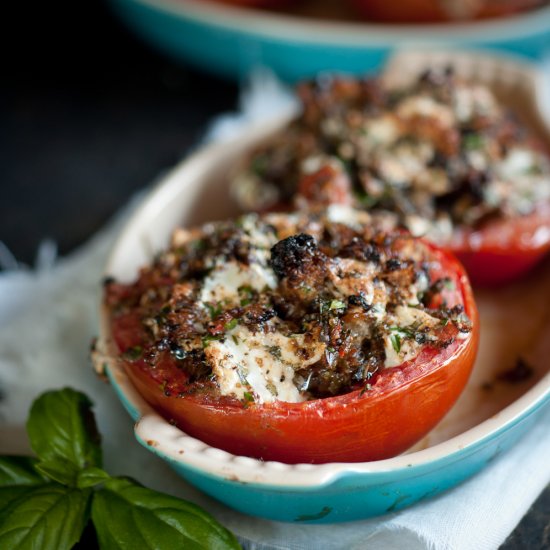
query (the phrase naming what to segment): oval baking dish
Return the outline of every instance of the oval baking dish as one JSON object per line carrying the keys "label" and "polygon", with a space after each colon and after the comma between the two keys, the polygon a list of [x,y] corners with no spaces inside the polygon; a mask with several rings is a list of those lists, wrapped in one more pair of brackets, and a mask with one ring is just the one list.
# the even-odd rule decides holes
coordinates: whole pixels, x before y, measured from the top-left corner
{"label": "oval baking dish", "polygon": [[[106,316],[102,317],[96,365],[105,371],[125,407],[136,422],[135,435],[141,443],[170,464],[182,476],[205,492],[238,510],[253,515],[277,520],[315,523],[353,520],[394,511],[435,495],[470,477],[513,444],[537,418],[550,399],[550,375],[545,357],[550,353],[550,321],[546,307],[550,300],[549,267],[547,262],[525,280],[498,291],[482,290],[476,295],[482,324],[481,348],[474,372],[464,393],[447,417],[420,443],[404,454],[390,459],[364,463],[290,464],[264,461],[233,455],[188,436],[153,411],[131,384],[122,366],[109,358],[110,335]],[[175,168],[152,192],[129,221],[119,237],[106,267],[106,274],[122,281],[132,280],[140,266],[149,262],[155,253],[165,247],[174,228],[227,217],[237,213],[229,196],[227,175],[249,150],[284,124],[285,120],[276,121],[244,132],[240,139],[206,147]],[[533,67],[492,57],[442,54],[434,57],[418,54],[394,60],[389,70],[399,72],[403,62],[411,72],[428,65],[452,62],[459,72],[497,87],[500,95],[523,108],[522,114],[543,129],[535,108],[534,89],[535,75]],[[512,383],[515,360],[529,365],[529,375]]]}

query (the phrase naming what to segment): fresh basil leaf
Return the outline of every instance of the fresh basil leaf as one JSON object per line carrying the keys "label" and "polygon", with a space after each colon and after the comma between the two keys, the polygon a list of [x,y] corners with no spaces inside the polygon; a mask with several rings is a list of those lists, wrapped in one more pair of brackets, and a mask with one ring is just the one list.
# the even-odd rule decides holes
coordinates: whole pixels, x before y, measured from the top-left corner
{"label": "fresh basil leaf", "polygon": [[33,485],[14,485],[10,486],[0,487],[0,513],[11,504],[15,500],[22,497],[33,490]]}
{"label": "fresh basil leaf", "polygon": [[131,479],[121,478],[113,478],[106,482],[104,488],[95,493],[92,509],[92,517],[97,533],[100,546],[112,550],[132,550],[138,548],[154,548],[160,550],[186,549],[191,550],[217,550],[236,549],[240,547],[235,537],[212,517],[194,504],[146,488]]}
{"label": "fresh basil leaf", "polygon": [[92,487],[105,482],[110,479],[109,474],[103,470],[99,468],[89,468],[78,473],[77,487],[83,489],[83,488]]}
{"label": "fresh basil leaf", "polygon": [[31,488],[14,500],[0,512],[0,547],[12,550],[33,550],[39,548],[43,550],[70,550],[80,538],[89,516],[91,490],[81,490],[68,488],[58,484],[50,483]]}
{"label": "fresh basil leaf", "polygon": [[36,464],[36,469],[52,480],[68,486],[76,486],[76,483],[79,472],[79,468],[69,461],[61,458],[52,459],[41,461]]}
{"label": "fresh basil leaf", "polygon": [[47,481],[40,473],[35,470],[36,463],[36,459],[30,457],[18,456],[0,456],[0,513],[12,502],[26,493],[32,490],[33,486],[43,484]]}
{"label": "fresh basil leaf", "polygon": [[35,470],[37,460],[31,457],[21,456],[0,456],[0,487],[18,485],[28,485],[43,484],[45,480],[40,473]]}
{"label": "fresh basil leaf", "polygon": [[27,430],[32,448],[42,461],[48,462],[60,459],[66,460],[75,465],[78,469],[82,469],[93,466],[102,467],[102,458],[99,435],[91,408],[92,404],[86,395],[69,388],[61,390],[44,393],[33,403],[27,425]]}

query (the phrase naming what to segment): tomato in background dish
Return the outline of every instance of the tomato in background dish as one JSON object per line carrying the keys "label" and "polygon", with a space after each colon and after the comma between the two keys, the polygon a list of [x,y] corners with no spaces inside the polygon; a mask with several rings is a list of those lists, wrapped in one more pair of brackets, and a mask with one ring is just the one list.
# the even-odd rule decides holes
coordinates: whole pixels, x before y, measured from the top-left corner
{"label": "tomato in background dish", "polygon": [[524,217],[492,221],[479,229],[457,231],[449,247],[464,265],[474,285],[487,286],[508,283],[519,278],[528,272],[550,252],[550,203],[536,212]]}
{"label": "tomato in background dish", "polygon": [[[432,280],[446,279],[451,285],[439,295],[449,306],[462,305],[472,324],[471,332],[455,338],[443,347],[424,345],[417,357],[396,367],[384,369],[365,387],[341,395],[296,403],[276,401],[269,403],[249,403],[199,390],[179,396],[165,392],[165,388],[183,375],[173,359],[167,358],[153,369],[138,361],[124,361],[126,371],[141,395],[158,411],[188,434],[210,445],[235,454],[289,463],[359,462],[385,459],[401,453],[425,436],[445,415],[459,396],[467,381],[475,359],[479,336],[479,322],[471,288],[462,266],[452,255],[427,243],[433,265],[438,265],[430,275]],[[112,329],[115,342],[120,350],[130,349],[141,342],[143,325],[134,312],[112,319]]]}
{"label": "tomato in background dish", "polygon": [[244,7],[252,8],[250,7],[267,8],[281,8],[291,6],[298,3],[298,0],[206,0],[204,1],[215,3],[230,5],[231,6]]}
{"label": "tomato in background dish", "polygon": [[[492,220],[475,229],[462,226],[456,227],[450,241],[441,245],[455,255],[463,264],[473,285],[485,287],[509,283],[524,276],[550,252],[550,203],[542,205],[534,212],[525,216]],[[351,189],[343,171],[341,173],[325,165],[323,168],[302,178],[297,186],[297,205],[312,204],[335,204],[348,205],[353,203]],[[279,203],[272,210],[288,210],[288,205]]]}
{"label": "tomato in background dish", "polygon": [[[519,217],[490,220],[479,228],[457,227],[449,241],[440,245],[454,254],[464,266],[473,285],[486,287],[510,283],[524,276],[550,253],[550,203],[546,203],[530,214]],[[343,174],[324,166],[318,171],[303,177],[298,184],[296,204],[339,204],[347,206],[353,202],[351,189]],[[278,211],[288,210],[288,205],[279,203],[271,210]]]}
{"label": "tomato in background dish", "polygon": [[508,16],[516,13],[535,8],[546,3],[540,0],[480,0],[472,2],[457,0],[402,0],[398,2],[389,2],[385,0],[350,0],[356,9],[368,19],[381,22],[392,23],[434,23]]}
{"label": "tomato in background dish", "polygon": [[416,236],[422,236],[455,253],[464,264],[474,285],[505,284],[523,276],[550,251],[550,158],[543,141],[499,100],[495,92],[483,84],[461,79],[450,67],[423,71],[407,85],[394,89],[386,87],[381,79],[341,78],[304,82],[297,88],[304,111],[288,125],[288,130],[252,154],[246,178],[235,180],[234,187],[244,190],[234,195],[244,209],[261,210],[274,206],[258,199],[275,196],[277,206],[285,202],[299,209],[312,209],[317,205],[340,204],[366,210],[373,216],[385,216],[389,227],[402,227]]}

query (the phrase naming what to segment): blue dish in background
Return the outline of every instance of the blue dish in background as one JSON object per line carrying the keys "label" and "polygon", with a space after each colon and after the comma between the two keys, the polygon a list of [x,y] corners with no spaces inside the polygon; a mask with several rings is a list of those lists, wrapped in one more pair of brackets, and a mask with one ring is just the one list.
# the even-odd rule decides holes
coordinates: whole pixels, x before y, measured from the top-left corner
{"label": "blue dish in background", "polygon": [[550,48],[550,5],[524,14],[477,22],[434,25],[395,25],[360,23],[302,17],[236,7],[197,0],[110,0],[115,10],[126,23],[153,46],[177,59],[192,63],[206,70],[226,77],[237,78],[245,76],[257,65],[268,66],[282,79],[292,81],[313,76],[325,70],[340,71],[356,74],[375,71],[381,67],[389,55],[399,49],[420,48],[435,50],[442,48],[485,48],[510,52],[533,59],[540,59]]}

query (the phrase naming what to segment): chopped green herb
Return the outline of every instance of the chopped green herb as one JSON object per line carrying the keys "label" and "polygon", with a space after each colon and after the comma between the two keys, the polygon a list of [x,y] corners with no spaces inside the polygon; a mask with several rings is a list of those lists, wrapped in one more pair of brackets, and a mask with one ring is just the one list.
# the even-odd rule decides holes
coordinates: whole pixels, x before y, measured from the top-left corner
{"label": "chopped green herb", "polygon": [[255,295],[254,294],[255,292],[252,286],[248,285],[243,285],[238,288],[239,293],[245,294],[249,296]]}
{"label": "chopped green herb", "polygon": [[412,324],[408,326],[403,327],[395,326],[390,328],[391,331],[397,334],[401,337],[404,337],[414,339],[418,331],[419,327],[419,322]]}
{"label": "chopped green herb", "polygon": [[254,397],[252,393],[245,391],[243,395],[246,402],[254,402]]}
{"label": "chopped green herb", "polygon": [[481,148],[484,142],[483,137],[478,134],[472,133],[464,136],[462,141],[464,150],[476,150]]}
{"label": "chopped green herb", "polygon": [[238,320],[237,318],[234,318],[223,326],[225,331],[229,331],[233,329],[237,326],[239,321]]}
{"label": "chopped green herb", "polygon": [[356,198],[360,205],[366,208],[370,208],[374,206],[379,202],[379,198],[368,194],[362,189],[358,189],[354,191],[354,193]]}
{"label": "chopped green herb", "polygon": [[221,314],[223,310],[222,306],[218,303],[215,306],[209,303],[204,303],[205,307],[208,309],[211,319],[215,318]]}
{"label": "chopped green herb", "polygon": [[243,307],[251,303],[255,294],[255,290],[249,285],[244,285],[238,288],[238,292],[241,297],[240,301],[240,305]]}
{"label": "chopped green herb", "polygon": [[398,333],[395,333],[390,335],[390,341],[391,339],[392,346],[396,353],[399,353],[401,349],[401,338]]}
{"label": "chopped green herb", "polygon": [[122,355],[125,360],[132,361],[136,361],[141,358],[143,353],[143,349],[141,346],[137,345],[127,349]]}
{"label": "chopped green herb", "polygon": [[333,300],[330,302],[329,309],[330,310],[335,310],[344,309],[346,308],[346,304],[343,302],[339,300]]}
{"label": "chopped green herb", "polygon": [[203,349],[207,347],[210,343],[210,342],[215,341],[221,340],[223,337],[223,335],[214,335],[208,334],[202,337],[202,343]]}
{"label": "chopped green herb", "polygon": [[192,242],[191,245],[195,250],[202,250],[206,248],[207,244],[206,240],[204,239],[199,239]]}
{"label": "chopped green herb", "polygon": [[536,164],[532,164],[527,170],[526,172],[528,175],[532,175],[534,176],[543,174],[543,170],[541,166]]}
{"label": "chopped green herb", "polygon": [[239,345],[239,339],[236,335],[232,335],[232,339],[235,344],[235,345]]}
{"label": "chopped green herb", "polygon": [[274,357],[277,359],[281,360],[281,350],[280,346],[266,346],[267,351]]}
{"label": "chopped green herb", "polygon": [[258,176],[262,177],[267,167],[267,161],[266,157],[262,155],[258,155],[252,159],[251,166],[252,172]]}
{"label": "chopped green herb", "polygon": [[455,285],[453,280],[447,277],[447,278],[442,279],[442,283],[445,289],[450,290],[455,290]]}

